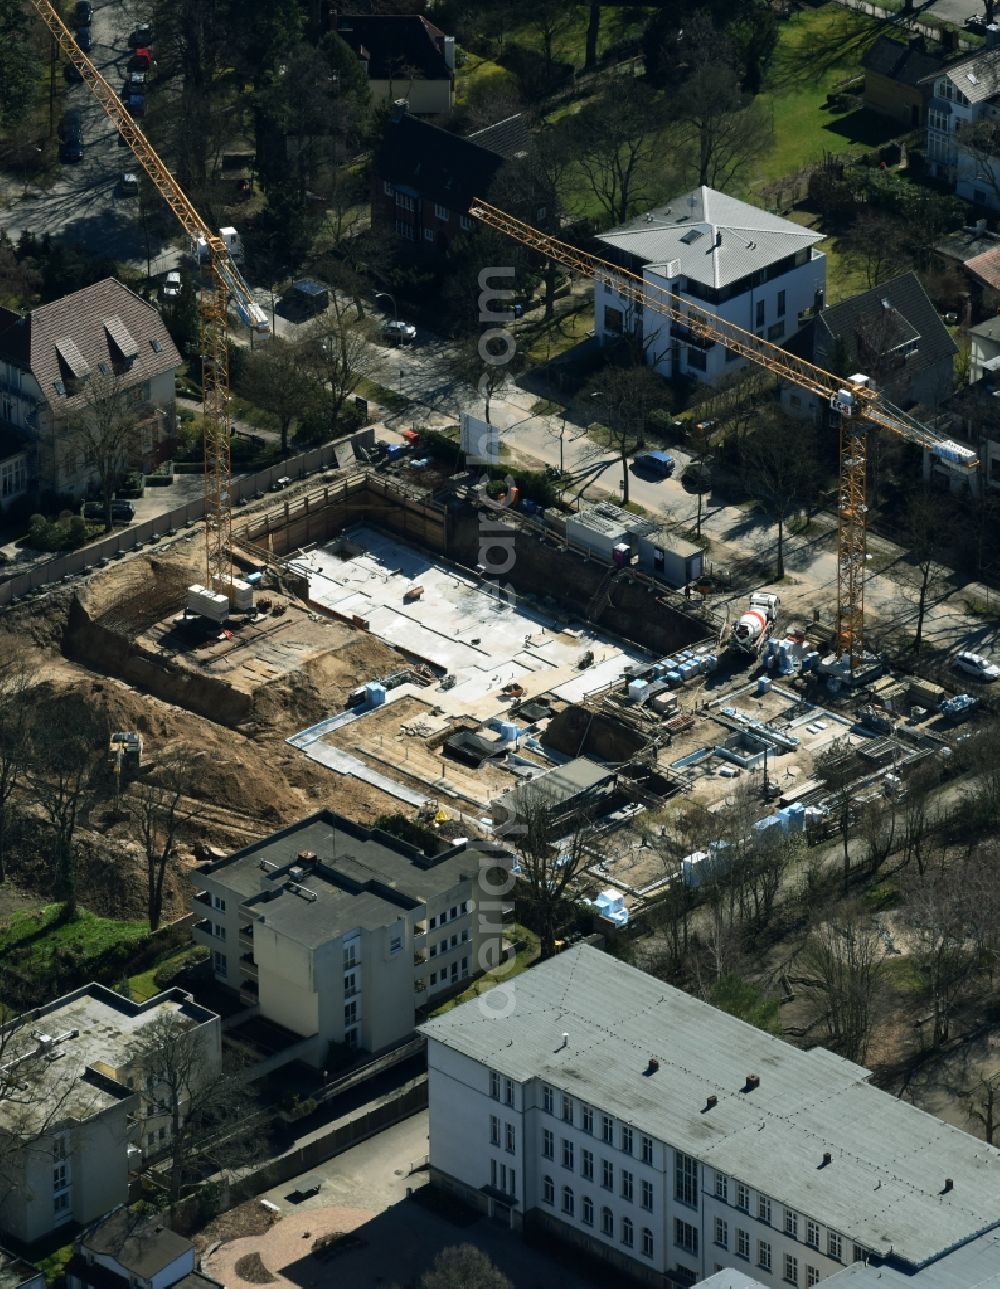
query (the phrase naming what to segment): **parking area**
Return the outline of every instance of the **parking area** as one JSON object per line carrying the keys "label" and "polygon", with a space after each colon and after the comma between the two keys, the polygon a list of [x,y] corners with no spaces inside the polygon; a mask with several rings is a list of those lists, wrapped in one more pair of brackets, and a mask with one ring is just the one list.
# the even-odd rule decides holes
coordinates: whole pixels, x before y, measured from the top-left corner
{"label": "parking area", "polygon": [[[204,1260],[204,1271],[233,1289],[243,1289],[266,1282],[279,1289],[337,1283],[357,1288],[416,1283],[441,1250],[469,1242],[482,1250],[518,1286],[559,1285],[565,1289],[584,1289],[600,1282],[584,1277],[575,1264],[528,1248],[518,1235],[451,1202],[430,1202],[432,1193],[425,1188],[426,1172],[409,1173],[414,1164],[422,1162],[427,1152],[427,1118],[426,1111],[392,1127],[356,1147],[261,1197],[279,1208],[281,1219],[265,1234],[224,1243]],[[319,1191],[298,1203],[287,1197],[314,1180],[322,1182]],[[423,1192],[407,1199],[407,1189]]]}

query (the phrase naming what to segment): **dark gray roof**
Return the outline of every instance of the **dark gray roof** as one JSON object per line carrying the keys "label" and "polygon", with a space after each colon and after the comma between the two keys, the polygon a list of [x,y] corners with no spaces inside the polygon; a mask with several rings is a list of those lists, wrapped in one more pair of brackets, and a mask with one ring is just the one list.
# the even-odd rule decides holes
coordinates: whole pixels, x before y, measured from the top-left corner
{"label": "dark gray roof", "polygon": [[957,351],[956,345],[914,272],[909,271],[870,290],[823,310],[812,329],[812,360],[822,367],[830,367],[838,340],[846,347],[846,357],[853,370],[869,371],[874,356],[888,364],[880,377],[881,383],[895,388],[910,381],[917,374],[942,361],[950,362]]}
{"label": "dark gray roof", "polygon": [[[491,849],[490,843],[465,842],[432,858],[401,839],[376,829],[369,829],[330,811],[321,811],[223,860],[204,866],[200,872],[237,896],[273,929],[303,944],[316,946],[357,927],[372,929],[392,925],[407,913],[450,891],[478,870],[482,846]],[[305,871],[301,879],[290,879],[288,869],[300,865]],[[316,858],[302,861],[303,853]]]}
{"label": "dark gray roof", "polygon": [[[876,1253],[889,1254],[916,1266],[1000,1223],[1000,1151],[868,1084],[870,1072],[819,1047],[804,1052],[589,946],[576,946],[519,976],[515,1006],[502,1016],[469,1002],[419,1027],[426,1036],[519,1082],[539,1078],[828,1226]],[[747,1074],[757,1073],[760,1083],[750,1090]],[[649,1073],[651,1056],[660,1063]],[[706,1110],[709,1094],[718,1100]]]}
{"label": "dark gray roof", "polygon": [[474,138],[462,138],[406,112],[397,120],[390,120],[375,154],[374,169],[377,176],[401,189],[439,203],[453,211],[466,212],[474,199],[488,193],[495,176],[505,160],[504,155]]}
{"label": "dark gray roof", "polygon": [[470,134],[465,138],[479,146],[488,149],[507,159],[525,154],[530,149],[531,137],[526,116],[521,112]]}
{"label": "dark gray roof", "polygon": [[336,25],[337,33],[351,48],[368,62],[369,78],[379,80],[395,79],[403,83],[408,75],[425,80],[450,80],[452,73],[445,60],[443,49],[444,33],[420,15],[346,15],[338,18]]}
{"label": "dark gray roof", "polygon": [[1000,237],[984,228],[980,229],[973,226],[957,230],[941,238],[934,246],[935,252],[944,257],[966,264],[984,254],[993,251],[1000,250]]}
{"label": "dark gray roof", "polygon": [[830,1289],[1000,1289],[1000,1234],[995,1230],[984,1234],[952,1251],[913,1274],[889,1265],[856,1263],[822,1282]]}
{"label": "dark gray roof", "polygon": [[128,1272],[143,1279],[150,1279],[186,1253],[193,1254],[193,1246],[190,1241],[164,1225],[160,1215],[139,1216],[125,1208],[121,1208],[80,1236],[79,1246],[112,1257]]}
{"label": "dark gray roof", "polygon": [[922,80],[940,69],[944,61],[943,54],[928,53],[920,37],[916,37],[911,43],[904,43],[884,34],[878,36],[861,58],[864,69],[914,87]]}

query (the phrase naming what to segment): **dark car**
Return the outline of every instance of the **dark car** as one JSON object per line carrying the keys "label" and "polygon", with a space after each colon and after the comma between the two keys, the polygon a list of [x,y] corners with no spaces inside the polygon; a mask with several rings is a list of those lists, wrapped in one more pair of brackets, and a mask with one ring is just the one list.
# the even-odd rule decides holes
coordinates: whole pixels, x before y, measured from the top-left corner
{"label": "dark car", "polygon": [[69,84],[76,84],[83,81],[83,75],[75,63],[70,62],[64,65],[64,77]]}
{"label": "dark car", "polygon": [[123,92],[144,94],[147,82],[147,73],[140,71],[128,71],[125,76]]}
{"label": "dark car", "polygon": [[130,48],[135,49],[151,46],[153,42],[153,32],[150,23],[141,24],[129,35],[128,42]]}
{"label": "dark car", "polygon": [[61,142],[60,151],[60,160],[67,162],[79,162],[83,156],[83,141],[82,118],[79,109],[70,109],[64,113],[58,129],[58,134]]}
{"label": "dark car", "polygon": [[81,27],[89,26],[92,20],[93,8],[89,0],[77,0],[74,9],[74,26]]}
{"label": "dark car", "polygon": [[77,29],[75,35],[76,42],[82,51],[89,52],[92,48],[92,35],[90,27],[86,26]]}
{"label": "dark car", "polygon": [[129,60],[128,65],[128,70],[133,71],[150,72],[154,65],[151,50],[147,47],[140,47],[135,50]]}
{"label": "dark car", "polygon": [[60,146],[59,156],[61,161],[65,163],[77,163],[83,160],[83,144],[82,139],[78,137],[63,140]]}
{"label": "dark car", "polygon": [[145,100],[142,95],[125,91],[122,95],[122,100],[128,111],[133,118],[141,118],[144,114],[145,104]]}
{"label": "dark car", "polygon": [[[129,501],[113,500],[111,505],[112,521],[116,524],[127,524],[133,522],[135,515],[135,510]],[[83,511],[83,518],[89,521],[104,521],[105,516],[104,505],[98,501],[84,502]]]}

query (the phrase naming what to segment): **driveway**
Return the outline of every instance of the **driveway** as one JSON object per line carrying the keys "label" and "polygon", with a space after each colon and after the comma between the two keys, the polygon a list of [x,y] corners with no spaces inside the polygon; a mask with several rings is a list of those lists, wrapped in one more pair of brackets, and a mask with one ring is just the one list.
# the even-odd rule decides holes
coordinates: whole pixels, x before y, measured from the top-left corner
{"label": "driveway", "polygon": [[[314,1289],[327,1285],[349,1285],[358,1289],[415,1284],[441,1250],[468,1242],[478,1246],[517,1286],[558,1285],[563,1289],[592,1289],[608,1277],[592,1280],[582,1274],[577,1263],[527,1248],[518,1235],[452,1204],[424,1203],[426,1172],[409,1173],[413,1164],[422,1162],[427,1152],[427,1115],[424,1111],[380,1133],[305,1175],[323,1180],[320,1194],[297,1204],[287,1199],[302,1179],[295,1179],[261,1197],[277,1205],[283,1217],[265,1234],[226,1242],[203,1260],[203,1271],[233,1289],[248,1289],[265,1282],[277,1289]],[[407,1189],[424,1192],[416,1198],[407,1198]]]}

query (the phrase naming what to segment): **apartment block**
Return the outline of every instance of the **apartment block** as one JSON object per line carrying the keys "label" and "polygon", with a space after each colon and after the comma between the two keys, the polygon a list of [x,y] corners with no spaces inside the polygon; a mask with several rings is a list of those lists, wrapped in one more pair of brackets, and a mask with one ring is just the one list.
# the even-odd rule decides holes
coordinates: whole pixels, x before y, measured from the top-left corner
{"label": "apartment block", "polygon": [[499,962],[505,892],[512,886],[510,853],[487,843],[461,842],[433,857],[392,835],[359,825],[330,811],[322,811],[226,859],[204,866],[194,874],[195,941],[211,948],[215,977],[266,1018],[309,1041],[297,1055],[321,1069],[331,1042],[370,1051],[380,1051],[413,1032],[417,1010],[458,983]]}
{"label": "apartment block", "polygon": [[420,1026],[428,1041],[431,1178],[510,1226],[561,1238],[623,1273],[650,1284],[693,1283],[719,1270],[744,1273],[765,1286],[810,1286],[855,1263],[878,1262],[908,1274],[1000,1225],[1000,1151],[870,1086],[870,1072],[819,1047],[805,1053],[588,946],[579,945],[512,981],[513,1006],[485,1016],[477,999]]}
{"label": "apartment block", "polygon": [[142,1069],[141,1051],[152,1026],[168,1021],[196,1034],[206,1079],[218,1073],[221,1063],[221,1034],[219,1016],[195,1004],[181,989],[171,989],[140,1005],[100,985],[90,984],[9,1024],[0,1037],[2,1096],[0,1100],[0,1232],[28,1245],[68,1222],[89,1223],[128,1199],[129,1169],[169,1143],[169,1119],[157,1109],[156,1087]]}
{"label": "apartment block", "polygon": [[[672,293],[692,312],[707,311],[721,324],[729,324],[781,346],[824,306],[826,259],[815,247],[823,235],[703,185],[597,238],[599,255],[642,278],[650,289]],[[646,362],[665,377],[683,376],[713,384],[746,363],[735,350],[703,337],[684,320],[670,320],[651,308],[636,306],[615,291],[609,279],[595,281],[595,331],[601,345],[618,341],[628,334],[642,349]]]}

